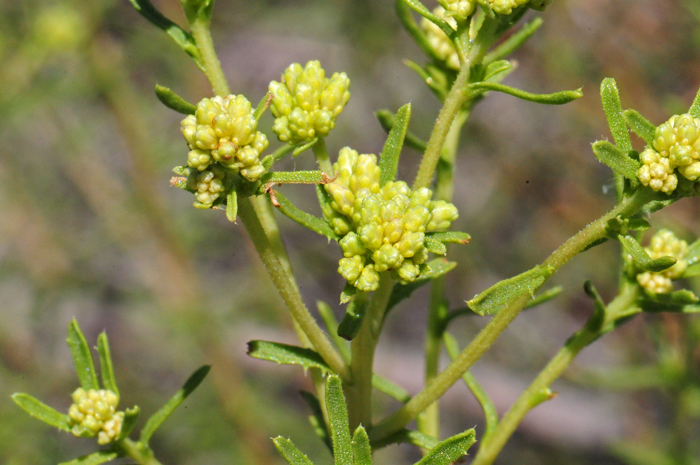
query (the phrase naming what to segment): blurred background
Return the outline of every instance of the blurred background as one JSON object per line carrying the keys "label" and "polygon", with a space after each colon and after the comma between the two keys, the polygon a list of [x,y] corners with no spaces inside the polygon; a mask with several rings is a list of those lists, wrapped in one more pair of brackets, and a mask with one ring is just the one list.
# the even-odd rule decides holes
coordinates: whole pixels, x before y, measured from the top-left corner
{"label": "blurred background", "polygon": [[[193,103],[212,94],[207,80],[169,38],[138,15],[127,0],[0,0],[0,387],[0,464],[55,464],[95,450],[95,442],[61,434],[24,414],[8,397],[23,390],[64,411],[77,384],[65,338],[68,321],[76,316],[91,344],[103,329],[109,334],[124,406],[141,405],[144,419],[162,405],[200,364],[214,365],[208,380],[163,426],[151,442],[163,464],[281,464],[269,438],[283,434],[321,465],[331,457],[314,435],[298,391],[312,386],[302,370],[247,358],[245,342],[255,338],[295,343],[289,318],[241,225],[229,224],[222,212],[193,209],[191,194],[169,186],[172,166],[185,164],[187,149],[178,127],[182,116],[160,105],[153,92],[155,83],[166,85]],[[688,107],[700,85],[700,3],[696,0],[557,0],[543,15],[544,27],[513,57],[520,67],[504,83],[537,93],[584,87],[585,97],[563,107],[544,107],[495,93],[478,105],[466,127],[457,164],[455,202],[461,213],[453,228],[473,234],[472,243],[449,251],[459,265],[448,277],[448,293],[454,308],[497,281],[527,270],[613,204],[613,176],[590,152],[590,142],[609,137],[597,90],[603,77],[616,77],[625,107],[634,107],[657,125]],[[560,396],[532,412],[499,458],[499,464],[691,464],[672,452],[697,446],[700,405],[700,321],[695,317],[657,315],[640,317],[586,349],[567,377],[554,385]],[[332,155],[347,144],[363,153],[379,153],[385,137],[372,112],[413,102],[412,131],[427,138],[440,104],[401,59],[424,60],[394,16],[392,0],[218,0],[212,27],[215,43],[233,92],[257,102],[289,63],[320,59],[327,72],[347,71],[353,96],[327,141]],[[566,289],[560,298],[521,315],[492,350],[473,370],[503,413],[562,344],[589,316],[593,307],[582,291],[583,282],[590,278],[607,299],[615,294],[619,249],[607,243],[573,260],[552,281]],[[378,348],[377,371],[416,394],[422,387],[422,356],[427,300],[425,288],[392,313]],[[307,306],[323,299],[342,315],[338,300],[344,281],[336,272],[339,249],[281,216],[279,220]],[[443,436],[484,424],[477,404],[463,385],[456,385],[443,400]],[[698,199],[687,199],[653,216],[654,229],[670,227],[689,242],[700,236]],[[377,454],[378,464],[413,463],[419,456],[415,447],[390,447]],[[465,318],[452,326],[463,347],[485,323],[486,318]],[[319,214],[311,187],[282,188],[302,208]],[[177,0],[153,0],[160,10],[181,25],[185,22]],[[412,180],[420,154],[405,150],[398,176]],[[309,154],[280,164],[279,169],[310,169],[314,163]],[[260,123],[276,149],[269,111]],[[377,416],[397,407],[389,400],[377,406]]]}

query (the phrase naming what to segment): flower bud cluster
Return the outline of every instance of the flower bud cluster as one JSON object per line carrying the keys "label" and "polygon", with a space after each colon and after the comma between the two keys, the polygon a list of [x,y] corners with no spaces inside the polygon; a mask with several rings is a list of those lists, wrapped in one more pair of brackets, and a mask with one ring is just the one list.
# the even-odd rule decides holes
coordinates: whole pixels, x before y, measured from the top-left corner
{"label": "flower bud cluster", "polygon": [[662,229],[653,236],[649,247],[645,249],[649,256],[653,259],[669,256],[676,258],[677,262],[670,268],[659,273],[647,272],[641,273],[637,275],[637,281],[644,289],[651,293],[667,293],[673,291],[673,287],[672,280],[680,278],[687,268],[688,264],[686,258],[688,254],[688,245],[686,241],[678,239],[670,230]]}
{"label": "flower bud cluster", "polygon": [[[257,129],[257,123],[251,103],[243,95],[230,95],[224,98],[218,96],[210,99],[206,98],[199,102],[195,114],[184,119],[181,124],[181,129],[190,149],[187,165],[204,173],[215,165],[234,173],[238,173],[251,182],[257,181],[265,171],[259,156],[268,146],[267,137]],[[214,200],[219,196],[210,190],[210,197]]]}
{"label": "flower bud cluster", "polygon": [[[454,45],[445,33],[438,26],[424,17],[421,22],[421,26],[425,33],[429,43],[437,56],[449,69],[460,70],[460,63],[458,54]],[[457,30],[457,23],[443,7],[438,7],[433,10],[434,14],[444,19],[453,29]]]}
{"label": "flower bud cluster", "polygon": [[120,434],[124,418],[124,413],[115,411],[120,398],[111,390],[99,390],[91,389],[87,391],[79,387],[72,395],[73,403],[70,407],[68,414],[70,419],[71,431],[75,436],[84,437],[98,437],[98,444],[103,445],[110,443]]}
{"label": "flower bud cluster", "polygon": [[347,147],[342,149],[334,168],[338,176],[334,182],[324,185],[331,198],[330,208],[326,208],[324,215],[336,232],[343,237],[339,243],[345,257],[340,260],[338,271],[350,284],[362,291],[376,290],[379,283],[379,273],[390,270],[403,283],[412,282],[421,274],[420,266],[428,259],[428,253],[424,246],[425,232],[446,228],[459,216],[456,207],[444,201],[431,201],[432,191],[426,188],[413,191],[403,181],[389,182],[380,187],[380,172],[375,155],[361,155]]}
{"label": "flower bud cluster", "polygon": [[[507,15],[511,14],[513,9],[527,4],[531,0],[479,0],[483,3],[490,7],[495,13],[503,15]],[[535,7],[540,8],[548,3],[552,0],[533,0],[532,2]]]}
{"label": "flower bud cluster", "polygon": [[224,192],[224,186],[225,170],[218,165],[215,164],[202,171],[191,171],[187,179],[187,187],[193,191],[197,200],[195,206],[199,208],[209,208]]}
{"label": "flower bud cluster", "polygon": [[335,125],[336,118],[343,110],[350,97],[349,88],[350,81],[346,73],[334,73],[330,79],[325,77],[325,72],[318,61],[309,61],[304,68],[297,62],[289,66],[282,75],[282,82],[272,81],[268,87],[273,97],[271,104],[271,110],[276,119],[273,126],[273,130],[283,142],[295,143],[312,140],[316,137],[325,137]]}
{"label": "flower bud cluster", "polygon": [[441,6],[446,10],[445,14],[447,17],[451,17],[460,22],[465,20],[473,13],[477,3],[477,0],[438,0]]}
{"label": "flower bud cluster", "polygon": [[700,175],[700,119],[693,118],[690,114],[673,115],[668,121],[657,127],[652,145],[647,147],[640,155],[640,160],[643,165],[638,171],[637,176],[642,184],[650,187],[655,191],[660,191],[669,194],[676,189],[678,182],[676,171],[690,181],[696,181]]}

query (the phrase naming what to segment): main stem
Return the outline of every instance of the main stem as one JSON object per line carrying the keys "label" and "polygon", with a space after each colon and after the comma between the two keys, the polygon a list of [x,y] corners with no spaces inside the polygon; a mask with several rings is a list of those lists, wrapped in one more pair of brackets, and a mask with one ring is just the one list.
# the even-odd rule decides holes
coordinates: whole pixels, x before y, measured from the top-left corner
{"label": "main stem", "polygon": [[[406,426],[432,403],[439,398],[486,352],[524,307],[531,297],[526,293],[518,297],[501,309],[491,321],[444,371],[437,376],[435,380],[400,409],[375,427],[371,433],[374,440],[386,437]],[[595,241],[606,236],[607,221],[617,216],[628,217],[636,212],[644,205],[655,198],[656,194],[649,189],[642,188],[626,199],[571,238],[555,251],[542,263],[543,267],[551,266],[554,272]]]}
{"label": "main stem", "polygon": [[[601,334],[597,331],[585,327],[572,336],[539,374],[529,387],[524,391],[504,416],[491,436],[482,443],[472,465],[489,465],[495,460],[510,437],[530,410],[539,404],[552,383],[567,369],[581,350],[597,339]],[[625,286],[622,294],[616,297],[609,305],[606,313],[611,316],[607,320],[614,320],[615,316],[626,312],[634,306],[639,293],[638,286]],[[610,322],[606,321],[603,325]]]}
{"label": "main stem", "polygon": [[346,391],[348,395],[348,409],[351,432],[361,424],[367,428],[371,426],[372,392],[373,362],[376,348],[381,330],[386,309],[394,284],[388,272],[380,274],[380,285],[373,295],[366,311],[364,320],[358,334],[352,342],[351,348],[352,352],[351,368],[352,382]]}
{"label": "main stem", "polygon": [[139,447],[139,444],[127,438],[117,443],[117,445],[122,451],[124,453],[134,460],[138,465],[163,465],[154,457],[150,448],[145,448]]}
{"label": "main stem", "polygon": [[230,94],[230,90],[214,47],[210,32],[210,19],[198,17],[193,20],[190,24],[191,32],[197,46],[201,54],[203,63],[205,68],[205,73],[215,93],[220,96],[226,96]]}
{"label": "main stem", "polygon": [[325,334],[318,325],[303,302],[297,288],[277,256],[256,214],[250,201],[247,197],[239,196],[238,214],[247,230],[262,261],[280,294],[292,315],[306,335],[314,348],[326,362],[332,370],[339,374],[344,381],[349,380],[349,372],[348,368]]}
{"label": "main stem", "polygon": [[332,177],[334,173],[333,167],[330,159],[324,137],[319,137],[317,142],[313,145],[312,150],[316,158],[318,166],[323,172]]}

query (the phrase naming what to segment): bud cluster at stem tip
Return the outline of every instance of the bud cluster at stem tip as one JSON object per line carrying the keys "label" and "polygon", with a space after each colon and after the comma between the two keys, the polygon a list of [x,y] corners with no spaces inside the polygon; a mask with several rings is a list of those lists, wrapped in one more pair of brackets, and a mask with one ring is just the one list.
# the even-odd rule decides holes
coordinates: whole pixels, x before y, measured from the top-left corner
{"label": "bud cluster at stem tip", "polygon": [[508,15],[512,13],[514,9],[523,6],[527,4],[530,7],[537,10],[542,10],[552,3],[552,0],[478,0],[483,4],[489,7],[496,13],[500,15]]}
{"label": "bud cluster at stem tip", "polygon": [[115,411],[119,401],[118,397],[113,391],[103,389],[99,390],[91,389],[87,391],[79,387],[72,395],[73,403],[70,407],[68,415],[70,419],[71,431],[77,437],[98,437],[98,443],[102,446],[113,441],[120,434],[124,418],[124,412]]}
{"label": "bud cluster at stem tip", "polygon": [[454,18],[457,21],[465,21],[474,11],[478,0],[438,0],[440,4],[445,10],[445,16]]}
{"label": "bud cluster at stem tip", "polygon": [[427,259],[428,253],[424,246],[425,232],[447,228],[458,216],[457,207],[444,201],[431,201],[432,191],[426,188],[412,191],[405,182],[396,181],[380,186],[380,172],[375,154],[359,154],[347,147],[341,150],[334,169],[338,176],[335,181],[324,186],[332,201],[324,207],[324,216],[336,233],[342,237],[339,243],[345,257],[340,260],[338,271],[349,283],[362,291],[377,290],[380,272],[391,271],[404,284],[415,280],[421,273],[421,266]]}
{"label": "bud cluster at stem tip", "polygon": [[670,268],[659,273],[649,272],[639,273],[636,278],[638,282],[646,291],[655,294],[673,292],[673,287],[672,280],[680,278],[685,271],[688,265],[686,258],[688,254],[688,245],[686,241],[677,238],[671,230],[662,229],[653,236],[649,247],[645,249],[649,256],[653,259],[669,256],[676,258],[677,262]]}
{"label": "bud cluster at stem tip", "polygon": [[655,191],[661,191],[669,195],[675,190],[678,184],[677,172],[690,181],[696,181],[700,175],[700,119],[693,118],[690,114],[673,115],[667,122],[656,128],[653,143],[640,154],[641,167],[638,171],[637,176],[642,184],[650,187]]}
{"label": "bud cluster at stem tip", "polygon": [[269,90],[272,94],[271,110],[276,119],[274,123],[273,130],[281,141],[293,144],[312,140],[316,137],[325,137],[335,125],[336,118],[343,110],[350,97],[349,88],[350,81],[346,73],[335,73],[329,78],[325,78],[325,72],[318,61],[309,61],[303,69],[300,64],[294,63],[285,70],[282,76],[282,82],[272,81],[269,86]]}
{"label": "bud cluster at stem tip", "polygon": [[[426,18],[422,18],[421,26],[425,33],[429,43],[437,56],[444,64],[447,67],[456,70],[460,70],[460,60],[455,46],[445,33],[434,23]],[[454,18],[449,16],[444,7],[437,7],[432,11],[435,15],[444,19],[453,29],[457,30],[457,23]]]}

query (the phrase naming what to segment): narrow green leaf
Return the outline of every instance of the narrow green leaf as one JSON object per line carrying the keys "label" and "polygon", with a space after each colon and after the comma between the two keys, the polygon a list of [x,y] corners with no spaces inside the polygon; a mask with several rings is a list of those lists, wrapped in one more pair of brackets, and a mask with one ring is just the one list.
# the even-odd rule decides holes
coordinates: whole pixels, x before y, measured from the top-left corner
{"label": "narrow green leaf", "polygon": [[500,60],[490,64],[486,67],[484,75],[483,80],[486,81],[500,74],[510,70],[515,66],[507,60]]}
{"label": "narrow green leaf", "polygon": [[139,441],[147,446],[152,435],[173,412],[199,385],[205,378],[209,372],[211,366],[205,365],[195,371],[188,379],[180,390],[172,397],[168,400],[164,406],[148,419],[141,432]]}
{"label": "narrow green leaf", "polygon": [[391,381],[376,374],[374,374],[372,380],[373,387],[383,393],[405,404],[412,398],[409,393],[401,387]]}
{"label": "narrow green leaf", "polygon": [[428,252],[434,253],[440,255],[446,255],[447,249],[445,245],[441,242],[427,235],[424,240],[424,245]]}
{"label": "narrow green leaf", "polygon": [[67,462],[63,462],[58,465],[98,465],[114,460],[118,457],[118,453],[114,452],[106,451],[101,451],[86,455]]}
{"label": "narrow green leaf", "polygon": [[311,349],[285,344],[267,341],[253,340],[248,343],[248,355],[254,358],[275,362],[279,364],[283,364],[302,365],[305,369],[312,368],[318,368],[325,372],[329,372],[331,370],[319,354]]}
{"label": "narrow green leaf", "polygon": [[439,232],[427,233],[425,236],[443,243],[453,243],[466,244],[470,242],[471,238],[469,234],[463,232],[453,231],[446,232]]}
{"label": "narrow green leaf", "polygon": [[563,91],[550,94],[535,94],[531,93],[495,82],[484,81],[467,85],[468,91],[476,91],[477,94],[488,91],[496,91],[508,94],[520,99],[542,104],[555,105],[560,105],[568,103],[583,96],[581,89],[567,91]]}
{"label": "narrow green leaf", "polygon": [[395,5],[397,17],[400,21],[406,30],[412,37],[416,43],[423,51],[429,57],[435,60],[439,61],[440,59],[430,42],[425,32],[414,19],[411,8],[402,0],[397,0]]}
{"label": "narrow green leaf", "polygon": [[337,334],[344,339],[350,341],[356,337],[360,330],[366,312],[368,300],[366,293],[358,293],[354,299],[349,304],[345,314],[337,329]]}
{"label": "narrow green leaf", "polygon": [[623,246],[626,251],[630,254],[636,266],[643,271],[658,272],[664,271],[674,265],[677,261],[675,258],[668,256],[661,257],[657,259],[651,259],[651,258],[635,238],[629,235],[619,235],[617,238]]}
{"label": "narrow green leaf", "polygon": [[484,57],[483,64],[487,65],[503,58],[516,50],[521,46],[540,28],[543,23],[541,18],[537,17],[532,21],[526,24],[519,30],[507,39]]}
{"label": "narrow green leaf", "polygon": [[185,53],[192,57],[199,68],[204,72],[205,69],[200,52],[192,36],[176,24],[164,16],[161,12],[157,10],[149,0],[129,0],[133,7],[146,19],[160,29],[167,33]]}
{"label": "narrow green leaf", "polygon": [[475,432],[473,428],[464,432],[449,438],[439,443],[429,451],[427,455],[415,465],[448,465],[466,455],[468,450],[476,441]]}
{"label": "narrow green leaf", "polygon": [[138,406],[134,406],[134,407],[130,409],[126,409],[122,426],[120,433],[116,441],[120,441],[128,437],[131,432],[135,426],[140,414],[140,409]]}
{"label": "narrow green leaf", "polygon": [[438,79],[431,73],[425,68],[410,60],[404,58],[403,62],[408,68],[414,71],[442,102],[443,102],[448,92],[448,88],[444,79]]}
{"label": "narrow green leaf", "polygon": [[70,431],[69,419],[68,415],[61,413],[41,402],[37,399],[25,393],[16,393],[12,395],[13,401],[29,415],[45,423],[64,431]]}
{"label": "narrow green leaf", "polygon": [[436,15],[418,0],[398,0],[404,2],[409,7],[418,13],[418,14],[432,22],[440,28],[451,40],[455,36],[456,32],[445,20]]}
{"label": "narrow green leaf", "polygon": [[411,104],[409,103],[401,107],[397,112],[393,126],[389,133],[381,154],[379,165],[380,171],[380,185],[383,186],[387,183],[395,179],[400,156],[411,115]]}
{"label": "narrow green leaf", "polygon": [[565,290],[561,286],[557,286],[553,288],[541,293],[536,296],[525,305],[524,309],[529,309],[553,299],[557,297]]}
{"label": "narrow green leaf", "polygon": [[590,330],[596,332],[600,330],[606,319],[607,308],[599,293],[590,280],[584,282],[584,292],[594,301],[594,313],[585,326]]}
{"label": "narrow green leaf", "polygon": [[261,100],[257,106],[253,116],[257,120],[259,120],[269,106],[271,102],[273,97],[271,92],[267,92]]}
{"label": "narrow green leaf", "polygon": [[304,144],[294,146],[294,149],[291,156],[295,157],[299,155],[309,149],[310,149],[318,142],[318,138],[314,138],[314,139]]}
{"label": "narrow green leaf", "polygon": [[110,349],[106,332],[102,332],[98,337],[97,346],[100,359],[100,363],[102,379],[102,383],[105,389],[107,389],[113,392],[119,397],[119,391],[117,386],[116,379],[114,372]]}
{"label": "narrow green leaf", "polygon": [[439,442],[434,438],[418,431],[403,429],[394,434],[373,443],[374,449],[379,449],[390,445],[397,444],[408,443],[424,449],[430,449],[436,446]]}
{"label": "narrow green leaf", "polygon": [[316,434],[326,445],[332,454],[333,447],[331,441],[330,432],[329,434],[320,403],[317,397],[311,393],[306,391],[300,391],[302,398],[310,408],[312,413],[309,417],[309,420]]}
{"label": "narrow green leaf", "polygon": [[630,138],[625,120],[622,114],[622,108],[619,93],[615,79],[611,78],[607,78],[602,81],[600,90],[603,109],[613,138],[617,147],[625,153],[627,153],[632,150],[631,138]]}
{"label": "narrow green leaf", "polygon": [[[375,113],[383,129],[389,134],[395,123],[395,116],[390,110],[380,110]],[[421,152],[425,151],[427,147],[427,143],[414,134],[409,130],[407,130],[405,136],[404,144],[409,147]]]}
{"label": "narrow green leaf", "polygon": [[236,222],[238,206],[237,197],[237,193],[235,189],[231,189],[231,190],[227,196],[226,201],[226,213],[227,219],[231,222],[235,223]]}
{"label": "narrow green leaf", "polygon": [[598,141],[592,144],[592,149],[597,159],[602,163],[606,165],[616,173],[623,176],[631,181],[638,182],[637,173],[641,166],[640,162],[632,159],[623,151],[608,141]]}
{"label": "narrow green leaf", "polygon": [[340,379],[334,375],[329,375],[327,379],[325,393],[326,409],[328,413],[330,430],[332,439],[334,461],[335,465],[353,465],[353,455],[349,427],[349,423],[346,403],[343,393]]}
{"label": "narrow green leaf", "polygon": [[69,346],[81,386],[86,390],[93,389],[98,390],[100,389],[90,348],[78,325],[77,321],[74,317],[69,325],[67,342]]}
{"label": "narrow green leaf", "polygon": [[368,435],[364,427],[360,424],[356,429],[353,435],[352,442],[354,465],[372,465],[372,453]]}
{"label": "narrow green leaf", "polygon": [[325,184],[331,181],[328,175],[319,170],[305,171],[278,171],[267,173],[261,177],[260,181],[262,185],[279,184]]}
{"label": "narrow green leaf", "polygon": [[632,109],[628,109],[623,112],[623,117],[627,125],[634,133],[645,141],[648,145],[652,145],[654,140],[656,127],[638,112]]}
{"label": "narrow green leaf", "polygon": [[345,304],[349,303],[359,292],[359,290],[350,284],[346,283],[342,292],[340,296],[340,303]]}
{"label": "narrow green leaf", "polygon": [[278,210],[286,216],[299,224],[329,239],[338,240],[338,237],[326,221],[303,211],[299,209],[295,206],[283,195],[276,190],[275,195]]}
{"label": "narrow green leaf", "polygon": [[536,291],[552,273],[551,269],[541,267],[537,264],[534,268],[512,278],[501,281],[468,301],[467,304],[470,308],[480,315],[493,314],[499,310],[503,306],[507,304],[516,298],[526,293],[534,296],[535,289]]}
{"label": "narrow green leaf", "polygon": [[410,296],[418,288],[426,284],[431,280],[444,275],[456,267],[456,262],[449,262],[442,258],[437,258],[427,263],[427,270],[420,275],[415,281],[404,285],[399,283],[395,284],[387,305],[387,312],[400,302]]}
{"label": "narrow green leaf", "polygon": [[[494,403],[472,374],[471,371],[468,371],[461,377],[470,391],[478,401],[483,411],[485,420],[485,428],[481,440],[483,443],[494,432],[498,425],[499,419],[498,413]],[[452,360],[456,359],[459,355],[461,351],[456,339],[450,333],[444,332],[443,338],[447,352]]]}
{"label": "narrow green leaf", "polygon": [[685,290],[674,291],[669,293],[659,294],[654,294],[651,300],[663,304],[680,305],[684,305],[697,304],[700,300],[692,291],[683,289]]}
{"label": "narrow green leaf", "polygon": [[289,465],[313,465],[309,458],[298,449],[291,440],[284,438],[282,436],[272,439],[275,446],[279,452],[285,459]]}
{"label": "narrow green leaf", "polygon": [[338,328],[339,324],[330,306],[326,303],[319,300],[317,304],[318,311],[325,324],[327,332],[331,337],[339,350],[343,358],[346,362],[350,362],[351,356],[350,349],[347,341],[338,335]]}
{"label": "narrow green leaf", "polygon": [[273,161],[277,161],[285,157],[301,146],[299,145],[286,144],[281,146],[277,149],[271,154]]}
{"label": "narrow green leaf", "polygon": [[188,102],[173,91],[170,88],[156,84],[155,91],[158,100],[167,107],[179,113],[189,115],[195,114],[196,106]]}
{"label": "narrow green leaf", "polygon": [[699,90],[688,112],[689,114],[695,118],[700,118],[700,90]]}

